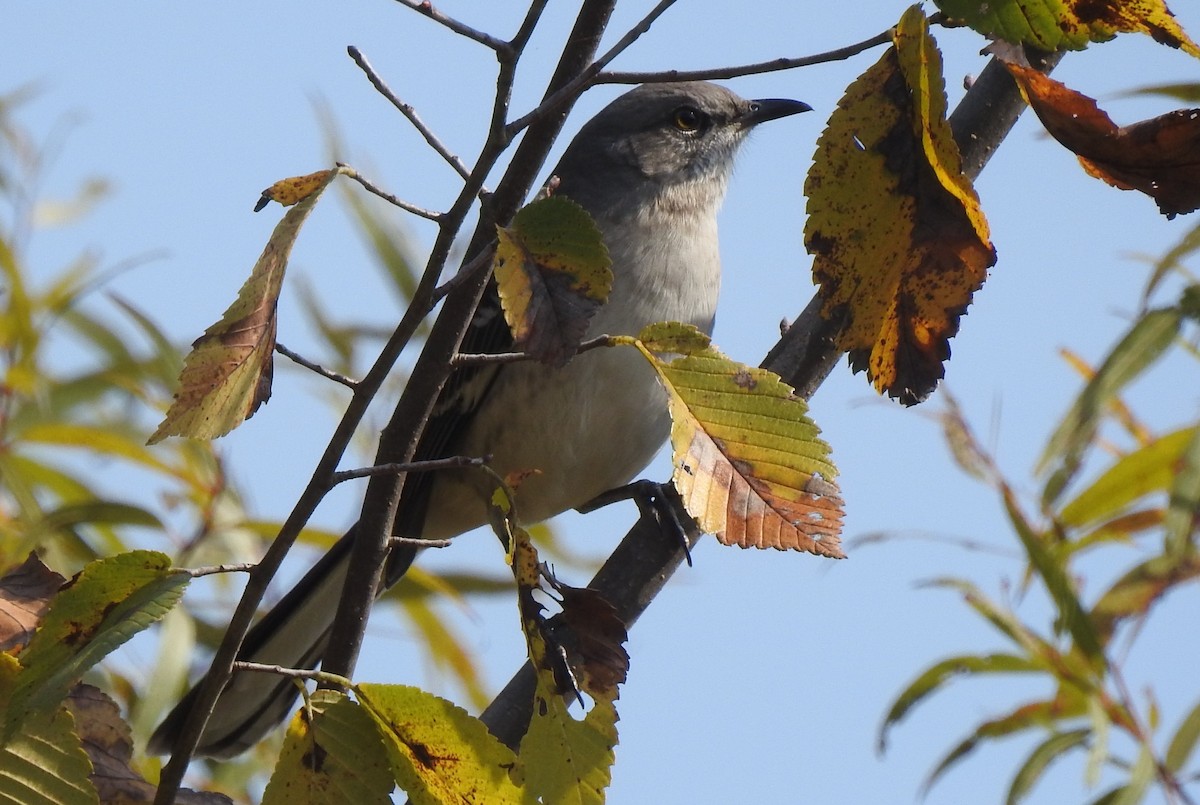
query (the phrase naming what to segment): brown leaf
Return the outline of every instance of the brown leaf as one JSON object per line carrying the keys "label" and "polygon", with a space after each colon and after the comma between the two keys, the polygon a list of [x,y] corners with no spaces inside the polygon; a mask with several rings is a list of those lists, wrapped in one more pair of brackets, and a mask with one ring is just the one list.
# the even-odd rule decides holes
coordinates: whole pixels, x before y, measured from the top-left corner
{"label": "brown leaf", "polygon": [[1119,128],[1092,98],[1077,92],[1031,68],[1006,62],[1026,98],[1049,133],[1063,145],[1075,153],[1087,173],[1121,189],[1139,191],[1154,198],[1161,212],[1169,218],[1200,209],[1200,109],[1184,109]]}
{"label": "brown leaf", "polygon": [[[65,704],[74,716],[75,730],[93,767],[90,778],[103,804],[118,803],[129,805],[152,802],[157,789],[131,767],[132,741],[130,727],[121,717],[117,704],[103,692],[91,685],[79,684],[73,689]],[[221,794],[183,789],[176,794],[175,802],[181,805],[228,805],[232,800]]]}
{"label": "brown leaf", "polygon": [[986,223],[970,181],[962,174],[960,156],[947,122],[940,56],[919,7],[905,13],[894,36],[895,46],[849,87],[823,133],[805,187],[809,202],[804,244],[814,256],[813,271],[820,288],[825,318],[845,317],[837,344],[848,353],[854,372],[865,370],[876,389],[909,406],[925,399],[941,379],[959,321],[995,260]]}
{"label": "brown leaf", "polygon": [[0,579],[0,651],[8,651],[25,645],[40,622],[47,609],[49,602],[67,580],[45,565],[35,553],[31,552],[24,563]]}
{"label": "brown leaf", "polygon": [[551,578],[550,582],[560,599],[562,611],[548,623],[549,637],[565,651],[567,659],[582,690],[593,696],[616,698],[618,686],[626,681],[629,665],[629,656],[624,645],[628,638],[627,629],[610,602],[593,589],[571,587]]}

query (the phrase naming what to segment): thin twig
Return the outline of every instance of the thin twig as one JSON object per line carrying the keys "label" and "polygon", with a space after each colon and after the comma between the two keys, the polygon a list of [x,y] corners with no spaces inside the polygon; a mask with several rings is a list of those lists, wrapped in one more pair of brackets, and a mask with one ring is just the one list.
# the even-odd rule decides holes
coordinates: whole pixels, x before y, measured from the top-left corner
{"label": "thin twig", "polygon": [[487,463],[483,457],[453,456],[448,458],[419,461],[387,463],[337,472],[331,476],[332,485],[351,480],[379,475],[394,475],[410,472],[420,472],[483,466]]}
{"label": "thin twig", "polygon": [[307,359],[276,341],[275,350],[299,365],[324,377],[352,389],[357,388],[358,382],[346,376],[328,369]]}
{"label": "thin twig", "polygon": [[459,269],[454,276],[433,290],[433,299],[436,301],[451,293],[456,287],[473,278],[476,272],[490,266],[492,259],[492,251],[490,248],[480,252],[467,264]]}
{"label": "thin twig", "polygon": [[300,680],[331,681],[336,680],[341,683],[349,684],[350,681],[324,671],[316,670],[292,668],[277,665],[246,661],[239,661],[234,664],[234,670],[261,673],[266,673]]}
{"label": "thin twig", "polygon": [[235,564],[225,564],[208,566],[186,569],[184,571],[194,578],[223,573],[249,572],[257,566],[256,563],[239,563]]}
{"label": "thin twig", "polygon": [[403,546],[407,547],[430,548],[443,548],[450,547],[454,541],[452,538],[444,539],[428,539],[393,536],[389,540],[389,546],[394,547],[398,547]]}
{"label": "thin twig", "polygon": [[[402,113],[424,138],[431,147],[464,179],[469,179],[470,170],[432,131],[417,114],[414,107],[400,99],[387,85],[377,73],[357,47],[352,45],[347,48],[348,54],[366,75],[373,86]],[[410,0],[396,0],[408,4]]]}
{"label": "thin twig", "polygon": [[[534,359],[526,352],[508,352],[506,353],[473,353],[459,354],[454,357],[453,362],[454,367],[468,365],[484,365],[514,363]],[[576,349],[576,355],[596,348],[611,346],[615,343],[613,337],[606,335],[600,335],[582,342]]]}
{"label": "thin twig", "polygon": [[383,190],[360,174],[357,170],[346,164],[339,162],[337,166],[349,168],[352,172],[350,176],[367,190],[377,196],[405,211],[436,223],[442,220],[443,214],[413,204],[400,199],[394,195]]}
{"label": "thin twig", "polygon": [[637,23],[626,32],[616,44],[560,89],[550,94],[533,110],[508,124],[504,129],[510,138],[529,125],[533,121],[539,119],[569,100],[574,99],[593,83],[595,77],[600,71],[644,34],[660,16],[678,0],[661,0],[658,4]]}
{"label": "thin twig", "polygon": [[511,49],[510,43],[492,36],[444,14],[434,8],[429,0],[395,0],[399,3],[442,25],[452,31],[464,37],[472,40],[500,53],[505,53]]}
{"label": "thin twig", "polygon": [[701,69],[688,71],[673,70],[650,72],[627,72],[607,71],[598,73],[592,81],[596,84],[632,84],[727,79],[749,75],[780,71],[848,59],[867,50],[891,42],[893,30],[889,29],[866,40],[841,48],[809,56],[792,58],[779,58],[767,61],[737,66]]}

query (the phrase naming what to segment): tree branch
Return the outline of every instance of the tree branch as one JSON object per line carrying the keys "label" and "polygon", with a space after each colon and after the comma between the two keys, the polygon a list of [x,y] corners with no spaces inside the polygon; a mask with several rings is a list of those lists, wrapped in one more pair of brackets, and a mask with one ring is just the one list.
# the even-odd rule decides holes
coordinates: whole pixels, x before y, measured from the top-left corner
{"label": "tree branch", "polygon": [[459,35],[477,42],[500,53],[506,53],[510,48],[509,42],[498,39],[482,31],[478,30],[442,13],[434,8],[430,0],[395,0],[399,3],[427,17]]}
{"label": "tree branch", "polygon": [[[644,516],[637,521],[589,585],[610,601],[627,625],[632,626],[684,560],[690,547],[682,545],[674,535],[666,535],[656,522]],[[1014,83],[1002,65],[992,60],[951,116],[951,124],[963,158],[964,169],[976,177],[1011,128],[1025,105]],[[763,366],[783,376],[805,398],[811,397],[842,353],[833,342],[839,323],[830,324],[820,319],[820,299],[816,296],[768,355]],[[516,747],[527,729],[531,713],[535,676],[531,665],[526,663],[480,716],[491,732],[511,747]],[[1037,66],[1047,71],[1060,57],[1053,57]],[[691,519],[680,509],[682,522]]]}

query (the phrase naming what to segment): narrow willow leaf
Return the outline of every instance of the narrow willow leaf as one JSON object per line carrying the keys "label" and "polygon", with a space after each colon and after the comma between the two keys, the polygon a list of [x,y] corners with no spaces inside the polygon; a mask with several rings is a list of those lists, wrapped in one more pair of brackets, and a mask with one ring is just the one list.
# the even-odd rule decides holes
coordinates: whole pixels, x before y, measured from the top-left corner
{"label": "narrow willow leaf", "polygon": [[1165,756],[1165,765],[1170,771],[1178,773],[1183,771],[1200,737],[1200,701],[1196,706],[1186,715],[1172,737]]}
{"label": "narrow willow leaf", "polygon": [[1070,750],[1086,742],[1090,732],[1086,729],[1079,729],[1074,731],[1053,734],[1033,750],[1014,776],[1006,798],[1006,805],[1018,805],[1033,789],[1049,765]]}
{"label": "narrow willow leaf", "polygon": [[1181,314],[1177,308],[1152,310],[1138,320],[1106,358],[1093,377],[1087,384],[1051,437],[1039,462],[1039,472],[1050,472],[1041,497],[1048,505],[1057,499],[1079,468],[1084,451],[1093,439],[1108,402],[1150,365],[1156,361],[1174,340],[1180,330]]}

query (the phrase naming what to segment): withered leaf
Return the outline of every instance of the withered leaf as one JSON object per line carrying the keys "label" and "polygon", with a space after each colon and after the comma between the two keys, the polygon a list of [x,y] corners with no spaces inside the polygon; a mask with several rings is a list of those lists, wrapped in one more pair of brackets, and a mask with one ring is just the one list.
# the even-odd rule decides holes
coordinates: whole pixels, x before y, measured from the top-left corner
{"label": "withered leaf", "polygon": [[211,439],[224,435],[256,412],[270,398],[277,323],[277,305],[289,256],[303,223],[314,207],[323,190],[335,176],[349,170],[340,168],[290,181],[306,184],[315,177],[320,177],[317,185],[306,189],[306,193],[276,226],[263,252],[234,302],[225,312],[220,321],[207,329],[185,359],[178,391],[162,422],[147,442],[153,444],[172,434],[199,439]]}
{"label": "withered leaf", "polygon": [[960,319],[996,257],[975,191],[961,170],[961,159],[948,125],[940,55],[928,32],[928,23],[918,6],[906,11],[895,32],[893,47],[849,87],[819,140],[815,160],[805,184],[809,216],[804,233],[826,318],[846,317],[837,344],[848,352],[854,372],[865,370],[876,389],[908,405],[925,400],[944,374],[943,362],[950,357],[949,340],[957,331]]}
{"label": "withered leaf", "polygon": [[1099,108],[1094,100],[1031,68],[1005,61],[1028,101],[1049,133],[1059,142],[1076,154],[1087,173],[1121,189],[1139,191],[1153,198],[1164,215],[1170,218],[1200,209],[1200,109],[1179,110],[1125,127],[1119,127]]}
{"label": "withered leaf", "polygon": [[31,553],[23,563],[0,579],[0,651],[6,651],[25,645],[44,616],[50,601],[67,580],[46,566],[35,553]]}

